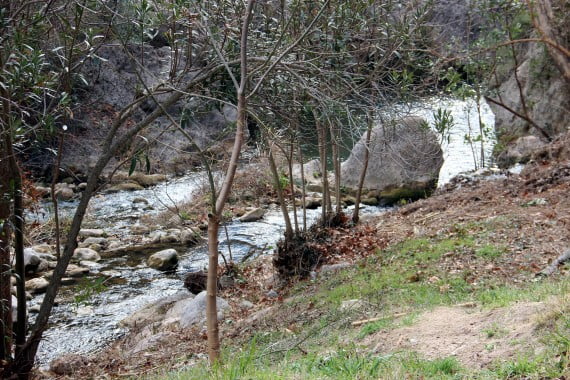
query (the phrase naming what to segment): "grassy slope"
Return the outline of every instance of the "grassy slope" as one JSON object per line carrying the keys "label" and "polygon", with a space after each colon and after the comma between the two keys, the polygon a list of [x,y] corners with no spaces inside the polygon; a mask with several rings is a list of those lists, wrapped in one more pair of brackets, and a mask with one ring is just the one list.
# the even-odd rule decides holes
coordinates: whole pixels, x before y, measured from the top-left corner
{"label": "grassy slope", "polygon": [[[493,223],[459,224],[455,229],[461,231],[452,235],[409,239],[376,253],[347,269],[310,282],[300,282],[293,289],[288,300],[274,309],[262,328],[253,336],[227,341],[224,353],[225,364],[210,370],[203,364],[178,373],[165,374],[164,379],[330,379],[470,378],[477,379],[514,378],[552,378],[569,375],[568,356],[570,349],[570,315],[565,313],[570,307],[570,301],[563,297],[570,289],[570,278],[547,279],[515,286],[506,278],[499,276],[483,278],[476,282],[469,281],[469,269],[450,274],[443,263],[447,258],[457,256],[475,262],[497,265],[508,255],[504,247],[486,243],[488,234],[493,232]],[[444,357],[428,360],[413,351],[377,353],[362,343],[370,334],[415,324],[423,312],[438,306],[474,302],[478,308],[489,309],[508,306],[519,301],[540,301],[553,296],[559,298],[560,311],[546,314],[542,318],[537,334],[546,348],[537,357],[530,352],[519,352],[517,357],[499,361],[483,369],[465,368],[455,357]],[[354,328],[351,322],[373,316],[380,319]],[[343,307],[343,300],[360,299],[364,306]],[[491,337],[500,333],[499,325],[496,330],[485,330],[480,333]]]}

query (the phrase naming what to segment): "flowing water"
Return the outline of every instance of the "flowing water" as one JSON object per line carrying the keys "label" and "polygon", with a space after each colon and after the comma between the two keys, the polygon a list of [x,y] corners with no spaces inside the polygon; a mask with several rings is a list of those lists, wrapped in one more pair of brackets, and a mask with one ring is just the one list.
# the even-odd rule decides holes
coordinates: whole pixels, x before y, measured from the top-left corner
{"label": "flowing water", "polygon": [[[207,260],[206,246],[200,245],[180,253],[180,261],[176,273],[165,273],[146,267],[146,255],[136,255],[105,258],[91,269],[92,278],[97,278],[98,273],[107,270],[115,271],[116,275],[105,282],[106,288],[101,292],[90,292],[91,287],[85,284],[62,288],[59,305],[55,307],[51,320],[51,326],[46,332],[38,353],[38,362],[42,365],[65,353],[85,353],[94,352],[126,332],[119,325],[120,321],[145,305],[183,290],[182,279],[187,272],[205,268]],[[190,201],[193,191],[204,184],[205,179],[203,173],[194,173],[144,190],[101,195],[92,199],[88,212],[89,221],[102,228],[110,234],[121,236],[127,235],[128,227],[136,223],[142,215],[158,213],[184,202]],[[473,150],[470,145],[464,143],[464,135],[478,132],[479,116],[473,103],[449,100],[435,102],[414,108],[414,113],[423,115],[432,123],[434,110],[441,107],[451,111],[456,125],[451,132],[449,144],[443,145],[445,162],[440,172],[440,186],[459,173],[474,168]],[[226,226],[233,258],[236,262],[253,251],[257,253],[271,252],[278,239],[282,236],[284,228],[280,211],[276,207],[270,209],[261,221],[250,223],[231,222]],[[483,105],[481,117],[488,128],[494,125],[493,116],[487,105]],[[223,227],[220,232],[220,250],[229,258],[228,241]],[[62,213],[71,213],[77,204],[72,202],[61,202]],[[489,158],[494,139],[490,135],[484,150]],[[308,210],[309,223],[319,216],[319,210]],[[367,206],[362,213],[380,213],[382,209]],[[31,306],[41,303],[41,295],[29,301]],[[145,198],[149,204],[133,203],[134,198]],[[77,294],[89,294],[88,300],[76,298]],[[49,211],[46,204],[43,217],[49,217]]]}

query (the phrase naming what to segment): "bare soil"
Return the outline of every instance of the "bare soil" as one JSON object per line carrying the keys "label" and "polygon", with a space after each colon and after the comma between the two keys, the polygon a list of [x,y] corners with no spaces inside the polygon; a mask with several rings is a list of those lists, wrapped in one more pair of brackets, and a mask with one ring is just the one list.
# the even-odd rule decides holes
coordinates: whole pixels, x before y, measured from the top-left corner
{"label": "bare soil", "polygon": [[417,352],[427,359],[435,359],[452,356],[457,358],[463,366],[477,369],[484,368],[498,359],[503,360],[516,357],[521,352],[533,350],[537,355],[543,347],[536,332],[540,319],[549,305],[542,302],[520,303],[510,307],[482,311],[463,307],[440,307],[418,316],[416,324],[389,331],[380,331],[365,339],[364,344],[373,348],[373,352],[378,353],[395,352],[401,350],[409,350]]}

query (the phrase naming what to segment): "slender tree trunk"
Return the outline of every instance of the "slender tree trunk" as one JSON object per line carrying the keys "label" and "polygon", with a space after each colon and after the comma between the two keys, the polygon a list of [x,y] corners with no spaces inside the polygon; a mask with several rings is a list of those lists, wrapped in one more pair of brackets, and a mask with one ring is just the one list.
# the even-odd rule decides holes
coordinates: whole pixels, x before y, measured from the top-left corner
{"label": "slender tree trunk", "polygon": [[335,187],[336,207],[335,212],[338,216],[342,211],[342,207],[340,189],[341,174],[340,173],[340,162],[338,134],[332,122],[329,126],[330,131],[332,150],[332,156],[334,165],[335,177]]}
{"label": "slender tree trunk", "polygon": [[291,202],[293,210],[294,222],[295,234],[299,234],[299,226],[297,212],[297,208],[295,200],[295,185],[293,179],[293,167],[294,145],[294,136],[291,137],[289,156],[288,157],[288,172],[290,181],[289,182],[291,194]]}
{"label": "slender tree trunk", "polygon": [[[213,238],[216,244],[209,244],[209,259],[210,265],[208,269],[208,275],[207,284],[217,284],[217,274],[218,258],[217,245],[219,226],[223,211],[225,205],[232,187],[244,138],[244,132],[246,125],[246,115],[247,111],[246,92],[248,68],[247,67],[247,45],[248,31],[252,16],[255,0],[248,0],[245,11],[241,33],[240,60],[240,82],[239,86],[236,90],[238,103],[237,108],[237,118],[235,138],[231,156],[224,180],[212,213],[215,218],[209,218],[209,229],[212,228],[214,232],[208,232],[208,236]],[[207,303],[206,308],[208,332],[209,360],[212,365],[219,360],[220,353],[219,350],[220,345],[218,333],[217,308],[216,309],[217,286],[208,286],[207,291]]]}
{"label": "slender tree trunk", "polygon": [[302,149],[300,143],[298,147],[299,155],[299,159],[301,172],[301,176],[302,188],[301,186],[302,194],[302,199],[303,219],[303,232],[307,232],[307,223],[306,202],[306,188],[304,171],[304,167]]}
{"label": "slender tree trunk", "polygon": [[[11,189],[10,182],[11,174],[6,146],[6,138],[0,140],[1,145],[0,158],[0,339],[0,367],[2,371],[0,375],[4,376],[9,369],[12,351],[12,307],[11,284],[10,244],[11,234]],[[5,128],[2,133],[7,133]]]}
{"label": "slender tree trunk", "polygon": [[368,122],[365,141],[365,147],[363,165],[358,184],[354,212],[352,218],[353,223],[357,224],[359,220],[359,214],[361,197],[367,171],[369,161],[370,147],[371,136],[373,127],[373,116],[371,111],[369,111],[367,116]]}
{"label": "slender tree trunk", "polygon": [[209,258],[208,263],[207,290],[207,326],[208,352],[209,358],[212,363],[219,359],[220,345],[218,325],[217,314],[217,280],[218,258],[218,236],[220,221],[217,215],[210,213],[208,216],[208,254]]}
{"label": "slender tree trunk", "polygon": [[280,205],[283,215],[285,223],[285,236],[286,240],[290,240],[293,235],[293,230],[290,218],[288,212],[287,207],[283,193],[283,189],[281,189],[279,178],[279,174],[277,168],[272,151],[272,149],[270,146],[269,153],[269,159],[270,167],[274,181]]}

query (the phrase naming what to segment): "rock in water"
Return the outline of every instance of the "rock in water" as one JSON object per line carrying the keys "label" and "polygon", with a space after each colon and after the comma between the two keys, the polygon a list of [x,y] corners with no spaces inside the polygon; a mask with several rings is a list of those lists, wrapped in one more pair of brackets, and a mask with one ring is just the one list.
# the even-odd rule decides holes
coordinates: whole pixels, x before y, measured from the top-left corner
{"label": "rock in water", "polygon": [[79,261],[83,261],[83,260],[96,262],[101,260],[101,256],[98,253],[98,252],[92,249],[88,248],[76,248],[74,252],[73,257]]}
{"label": "rock in water", "polygon": [[249,211],[238,219],[242,222],[253,222],[262,219],[265,214],[265,210],[261,208],[256,208],[254,209]]}
{"label": "rock in water", "polygon": [[[416,199],[426,195],[435,189],[440,169],[443,164],[443,153],[436,136],[426,125],[426,121],[418,117],[405,117],[374,128],[371,135],[369,163],[364,185],[364,189],[376,191],[376,197],[384,204],[391,204],[401,199]],[[341,173],[342,185],[350,189],[357,189],[366,147],[364,135],[353,149],[348,159],[342,164]]]}
{"label": "rock in water", "polygon": [[147,261],[147,265],[152,268],[164,271],[172,270],[176,268],[178,261],[177,251],[174,249],[167,249],[158,252],[150,256]]}

